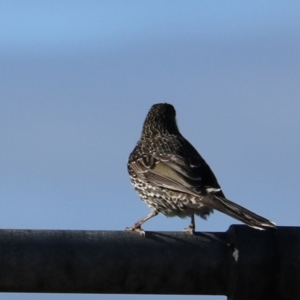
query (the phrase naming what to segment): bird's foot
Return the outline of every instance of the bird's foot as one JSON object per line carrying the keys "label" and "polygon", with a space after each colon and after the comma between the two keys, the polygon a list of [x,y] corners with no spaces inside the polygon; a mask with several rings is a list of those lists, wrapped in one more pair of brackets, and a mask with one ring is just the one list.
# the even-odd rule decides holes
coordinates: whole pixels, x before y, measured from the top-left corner
{"label": "bird's foot", "polygon": [[145,237],[145,231],[140,227],[142,226],[135,226],[131,227],[126,227],[126,229],[124,230],[129,231],[134,231],[140,234],[140,235]]}
{"label": "bird's foot", "polygon": [[183,229],[185,230],[183,231],[192,235],[195,233],[195,226],[192,225],[194,224],[190,224],[187,228]]}
{"label": "bird's foot", "polygon": [[192,235],[195,233],[195,226],[196,228],[195,223],[195,218],[193,213],[191,216],[191,221],[190,225],[186,228],[185,227],[184,232],[186,232]]}

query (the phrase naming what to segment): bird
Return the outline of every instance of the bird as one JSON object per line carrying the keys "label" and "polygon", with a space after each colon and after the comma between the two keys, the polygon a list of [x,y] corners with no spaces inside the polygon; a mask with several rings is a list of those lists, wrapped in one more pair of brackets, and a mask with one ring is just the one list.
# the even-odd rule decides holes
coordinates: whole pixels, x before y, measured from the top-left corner
{"label": "bird", "polygon": [[191,221],[188,227],[183,230],[193,235],[196,229],[195,222],[195,215],[205,219],[215,210],[222,212],[256,229],[276,228],[276,224],[227,199],[224,194],[212,170],[206,162],[189,141],[186,140],[180,132],[177,125],[175,108],[169,103],[157,103],[150,108],[143,125],[141,136],[134,149],[130,154],[127,165],[128,171],[132,185],[140,197],[151,209],[150,213],[132,226],[125,229],[129,231],[135,231],[141,234],[146,235],[141,225],[151,218],[160,213],[168,217],[177,216],[183,218],[190,217]]}

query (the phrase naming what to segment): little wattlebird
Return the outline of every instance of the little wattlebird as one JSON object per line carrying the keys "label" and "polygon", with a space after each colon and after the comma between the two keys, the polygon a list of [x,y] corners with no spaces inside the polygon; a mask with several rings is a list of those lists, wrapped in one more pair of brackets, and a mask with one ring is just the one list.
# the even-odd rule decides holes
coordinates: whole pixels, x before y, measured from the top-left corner
{"label": "little wattlebird", "polygon": [[143,235],[145,234],[141,227],[144,222],[160,213],[166,216],[191,217],[191,224],[184,230],[193,234],[195,230],[195,222],[194,215],[197,215],[205,219],[215,209],[232,217],[256,229],[264,229],[264,227],[277,228],[274,223],[225,198],[216,178],[209,166],[196,150],[180,133],[176,121],[176,113],[174,107],[169,104],[166,103],[162,104],[156,104],[152,106],[147,116],[143,126],[141,137],[133,151],[129,156],[128,165],[128,170],[132,184],[140,197],[151,209],[151,213],[125,230],[136,231]]}

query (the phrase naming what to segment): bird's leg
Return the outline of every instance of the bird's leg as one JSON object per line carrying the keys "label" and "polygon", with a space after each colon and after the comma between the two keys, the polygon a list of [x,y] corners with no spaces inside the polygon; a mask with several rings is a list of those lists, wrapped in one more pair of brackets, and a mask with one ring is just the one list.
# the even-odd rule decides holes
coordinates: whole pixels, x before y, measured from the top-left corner
{"label": "bird's leg", "polygon": [[190,225],[186,228],[185,227],[184,231],[189,233],[191,234],[194,234],[195,230],[195,221],[194,214],[192,214],[191,217],[191,221]]}
{"label": "bird's leg", "polygon": [[146,216],[137,222],[131,227],[127,227],[126,230],[129,231],[135,231],[139,233],[144,236],[145,236],[145,232],[141,227],[142,224],[151,218],[157,215],[158,213],[158,212],[154,210],[150,210],[152,211]]}

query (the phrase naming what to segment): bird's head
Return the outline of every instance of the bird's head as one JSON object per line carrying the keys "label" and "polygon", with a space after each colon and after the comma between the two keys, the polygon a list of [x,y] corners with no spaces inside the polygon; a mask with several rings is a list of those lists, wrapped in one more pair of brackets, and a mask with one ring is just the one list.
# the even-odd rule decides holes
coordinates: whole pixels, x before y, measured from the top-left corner
{"label": "bird's head", "polygon": [[162,103],[153,105],[148,113],[146,118],[144,122],[142,133],[142,138],[151,138],[155,136],[160,136],[174,134],[180,134],[176,121],[176,112],[174,108],[171,104],[165,103]]}

